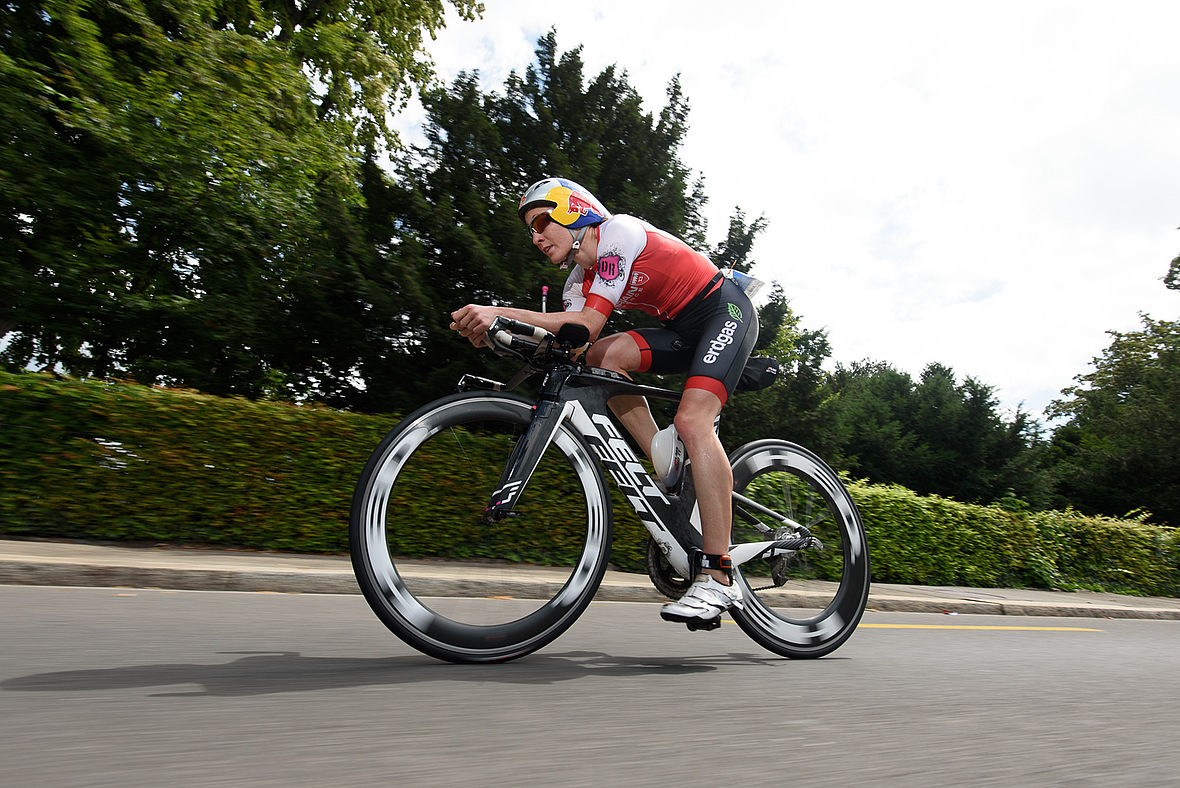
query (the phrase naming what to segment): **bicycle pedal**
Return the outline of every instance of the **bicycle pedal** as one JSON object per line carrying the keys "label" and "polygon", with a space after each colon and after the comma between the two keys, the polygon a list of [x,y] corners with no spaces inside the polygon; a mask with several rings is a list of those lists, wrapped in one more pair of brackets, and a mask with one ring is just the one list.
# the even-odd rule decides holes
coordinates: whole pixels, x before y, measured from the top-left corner
{"label": "bicycle pedal", "polygon": [[693,619],[685,622],[689,631],[711,631],[720,628],[721,624],[721,618],[719,616],[710,620]]}

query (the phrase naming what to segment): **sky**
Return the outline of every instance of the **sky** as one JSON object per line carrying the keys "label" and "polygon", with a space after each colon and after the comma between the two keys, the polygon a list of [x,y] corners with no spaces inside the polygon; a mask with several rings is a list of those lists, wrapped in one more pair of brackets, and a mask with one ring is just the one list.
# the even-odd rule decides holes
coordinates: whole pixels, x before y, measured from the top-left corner
{"label": "sky", "polygon": [[[806,328],[827,330],[834,363],[881,360],[917,378],[928,363],[939,362],[993,387],[1003,414],[1019,408],[1044,422],[1044,409],[1111,344],[1108,331],[1135,331],[1143,313],[1168,321],[1180,318],[1180,292],[1165,289],[1162,279],[1180,247],[1180,2],[993,2],[985,5],[941,2],[665,2],[546,3],[487,0],[483,19],[466,23],[453,16],[428,48],[440,80],[478,69],[484,92],[500,92],[510,71],[522,72],[531,63],[537,39],[554,27],[560,52],[580,46],[588,79],[612,63],[624,72],[653,114],[664,107],[667,83],[678,74],[691,109],[681,161],[705,181],[710,243],[721,241],[735,206],[769,224],[753,249],[756,277],[780,283]],[[405,139],[420,140],[421,107],[412,105],[396,119]]]}

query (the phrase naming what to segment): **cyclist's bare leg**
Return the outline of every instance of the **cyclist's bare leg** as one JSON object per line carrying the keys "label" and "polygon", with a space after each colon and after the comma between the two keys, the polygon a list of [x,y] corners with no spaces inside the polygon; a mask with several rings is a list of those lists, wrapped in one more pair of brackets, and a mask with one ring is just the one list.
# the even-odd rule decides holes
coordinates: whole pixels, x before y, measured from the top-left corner
{"label": "cyclist's bare leg", "polygon": [[[677,431],[693,464],[693,478],[701,518],[703,535],[702,551],[709,554],[725,554],[729,552],[731,534],[733,478],[727,455],[714,428],[715,420],[723,405],[713,392],[692,388],[685,391],[674,420]],[[610,336],[594,344],[587,355],[587,364],[626,374],[639,368],[641,364],[640,348],[629,335],[623,333]],[[616,396],[608,401],[609,407],[646,453],[650,454],[650,445],[657,428],[645,398],[637,395]],[[727,586],[731,578],[722,570],[704,570]]]}
{"label": "cyclist's bare leg", "polygon": [[[608,402],[610,409],[636,441],[643,452],[650,458],[650,445],[658,429],[645,398],[636,394],[612,397]],[[610,336],[595,343],[587,353],[587,361],[590,365],[621,373],[630,377],[628,373],[639,368],[641,364],[640,350],[633,338],[624,333]]]}
{"label": "cyclist's bare leg", "polygon": [[[675,426],[693,466],[693,478],[702,525],[703,538],[702,551],[707,554],[725,554],[729,552],[731,536],[733,477],[728,457],[714,428],[714,422],[722,407],[722,401],[711,392],[695,388],[685,390],[674,420]],[[730,585],[730,577],[722,570],[704,570],[722,584]]]}

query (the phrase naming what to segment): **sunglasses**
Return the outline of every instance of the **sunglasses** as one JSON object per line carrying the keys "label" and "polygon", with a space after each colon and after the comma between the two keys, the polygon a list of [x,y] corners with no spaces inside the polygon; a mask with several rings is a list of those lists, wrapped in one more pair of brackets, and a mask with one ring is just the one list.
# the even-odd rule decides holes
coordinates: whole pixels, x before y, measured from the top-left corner
{"label": "sunglasses", "polygon": [[526,232],[530,238],[535,234],[543,233],[544,231],[554,220],[550,214],[542,212],[535,217],[526,227]]}

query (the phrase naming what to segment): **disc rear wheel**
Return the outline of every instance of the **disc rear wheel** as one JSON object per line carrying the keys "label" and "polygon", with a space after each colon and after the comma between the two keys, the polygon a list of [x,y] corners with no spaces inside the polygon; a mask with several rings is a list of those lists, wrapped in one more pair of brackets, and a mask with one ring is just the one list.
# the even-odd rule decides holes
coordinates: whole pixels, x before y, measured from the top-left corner
{"label": "disc rear wheel", "polygon": [[855,504],[835,473],[815,454],[787,441],[769,440],[745,445],[732,456],[735,497],[733,525],[733,544],[788,539],[803,533],[796,526],[801,526],[823,545],[774,551],[762,557],[746,561],[735,570],[735,581],[742,585],[744,608],[731,610],[735,620],[750,637],[775,653],[792,658],[813,658],[828,654],[845,642],[857,626],[867,603],[870,573],[867,539]]}

